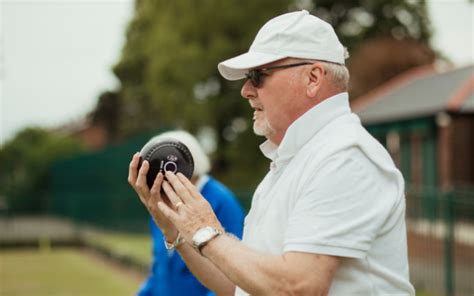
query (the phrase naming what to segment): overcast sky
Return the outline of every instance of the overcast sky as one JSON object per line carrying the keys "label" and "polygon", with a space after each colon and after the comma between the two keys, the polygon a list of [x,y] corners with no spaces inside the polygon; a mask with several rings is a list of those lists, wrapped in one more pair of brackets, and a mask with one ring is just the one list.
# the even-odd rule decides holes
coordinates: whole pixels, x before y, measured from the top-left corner
{"label": "overcast sky", "polygon": [[[98,95],[103,91],[116,88],[118,83],[110,69],[118,60],[125,38],[124,34],[128,22],[132,16],[133,4],[132,0],[80,0],[44,1],[0,0],[0,144],[14,136],[16,132],[27,126],[38,125],[49,127],[57,126],[81,118],[95,106]],[[430,16],[434,26],[433,47],[442,51],[458,65],[474,64],[474,6],[466,0],[428,0]]]}
{"label": "overcast sky", "polygon": [[0,73],[1,82],[0,113],[0,143],[12,137],[20,129],[30,125],[57,126],[81,118],[95,106],[98,94],[105,90],[114,89],[118,83],[110,68],[118,61],[124,41],[126,26],[132,15],[133,2],[128,0],[74,1],[67,0],[55,1],[35,1],[2,0],[1,16],[2,34],[0,53],[0,64],[3,55],[3,66]]}

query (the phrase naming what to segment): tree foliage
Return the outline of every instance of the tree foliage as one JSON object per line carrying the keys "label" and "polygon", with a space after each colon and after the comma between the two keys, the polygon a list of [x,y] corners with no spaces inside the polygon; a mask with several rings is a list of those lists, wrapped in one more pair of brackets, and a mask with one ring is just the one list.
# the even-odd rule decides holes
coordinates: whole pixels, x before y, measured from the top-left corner
{"label": "tree foliage", "polygon": [[332,24],[344,45],[348,47],[351,57],[348,61],[348,67],[351,73],[350,94],[353,99],[367,92],[391,78],[411,68],[432,63],[435,59],[435,54],[429,45],[431,30],[427,12],[426,2],[422,0],[415,1],[403,0],[349,0],[341,1],[320,0],[309,3],[313,13]]}
{"label": "tree foliage", "polygon": [[427,13],[425,0],[341,0],[337,1],[329,0],[314,0],[310,5],[312,13],[327,21],[332,24],[341,40],[343,44],[352,50],[363,44],[369,39],[377,37],[390,37],[398,40],[405,39],[419,40],[423,42],[428,42],[431,35],[430,25]]}
{"label": "tree foliage", "polygon": [[120,95],[116,92],[110,91],[105,91],[99,96],[98,100],[97,105],[93,111],[88,115],[90,121],[93,125],[97,125],[104,126],[108,134],[108,138],[113,141],[117,139],[119,135],[118,131],[120,123],[120,117],[122,110],[122,104]]}
{"label": "tree foliage", "polygon": [[73,138],[39,128],[26,128],[17,134],[15,138],[3,145],[0,149],[0,195],[6,198],[6,202],[9,210],[16,212],[38,213],[47,210],[48,203],[49,167],[53,161],[69,155],[75,154],[81,151],[81,145]]}
{"label": "tree foliage", "polygon": [[[277,0],[244,1],[240,0],[179,0],[175,1],[153,0],[136,0],[135,13],[127,32],[127,39],[120,60],[113,69],[122,84],[118,92],[122,108],[118,133],[125,136],[165,126],[185,128],[195,133],[210,131],[215,135],[217,149],[214,154],[216,172],[227,184],[242,186],[255,186],[268,167],[256,147],[264,139],[255,137],[251,130],[252,123],[248,103],[239,96],[242,83],[226,81],[219,76],[216,66],[220,61],[247,51],[258,29],[268,20],[274,16],[291,10],[306,9],[331,23],[335,28],[342,42],[352,51],[357,51],[365,41],[382,37],[394,40],[412,40],[426,44],[429,40],[430,32],[424,0],[301,0],[297,1]],[[370,69],[370,58],[366,62]]]}
{"label": "tree foliage", "polygon": [[[122,85],[120,93],[123,98],[124,106],[122,133],[129,134],[164,126],[181,127],[196,133],[207,127],[215,131],[218,150],[215,154],[215,170],[220,171],[227,171],[232,164],[245,162],[248,168],[256,154],[246,155],[250,149],[254,149],[261,140],[252,136],[246,127],[250,126],[249,109],[248,104],[240,98],[240,83],[231,83],[222,79],[218,73],[216,65],[219,61],[246,51],[260,25],[273,16],[288,11],[289,0],[269,0],[241,2],[236,0],[220,1],[216,0],[200,1],[185,0],[179,1],[153,1],[144,0],[136,2],[135,15],[127,33],[127,42],[123,50],[122,57],[114,70]],[[254,178],[241,173],[243,179],[250,180]],[[242,171],[238,166],[233,166],[234,172]],[[243,132],[247,135],[238,138]],[[261,11],[257,13],[249,13],[253,11]]]}

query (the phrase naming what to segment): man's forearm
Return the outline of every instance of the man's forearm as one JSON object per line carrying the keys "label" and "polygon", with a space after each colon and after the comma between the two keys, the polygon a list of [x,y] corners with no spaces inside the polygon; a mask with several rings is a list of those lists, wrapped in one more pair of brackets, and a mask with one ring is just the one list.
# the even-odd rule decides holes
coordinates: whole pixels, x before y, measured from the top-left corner
{"label": "man's forearm", "polygon": [[263,254],[247,247],[239,241],[227,235],[222,235],[211,241],[203,249],[203,254],[217,267],[221,270],[230,281],[252,295],[272,295],[273,293],[285,291],[286,287],[291,286],[291,282],[285,276],[284,260],[282,256]]}
{"label": "man's forearm", "polygon": [[176,249],[179,253],[189,269],[200,282],[209,289],[216,293],[216,295],[234,295],[235,286],[214,264],[204,257],[199,254],[195,249],[188,244],[184,244]]}
{"label": "man's forearm", "polygon": [[266,254],[250,248],[232,237],[225,235],[221,235],[208,243],[202,250],[204,255],[222,271],[229,280],[249,294],[256,296],[261,295],[327,295],[334,275],[340,262],[340,258],[332,256],[298,252],[288,252],[281,255]]}

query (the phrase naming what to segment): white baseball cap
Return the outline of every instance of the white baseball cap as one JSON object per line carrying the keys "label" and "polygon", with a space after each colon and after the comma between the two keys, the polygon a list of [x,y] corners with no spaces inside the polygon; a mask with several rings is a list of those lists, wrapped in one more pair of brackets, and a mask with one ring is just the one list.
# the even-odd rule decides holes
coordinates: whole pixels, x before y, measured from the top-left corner
{"label": "white baseball cap", "polygon": [[258,32],[248,52],[222,62],[218,64],[218,70],[223,77],[229,80],[236,80],[245,78],[245,74],[251,69],[260,66],[285,58],[296,58],[316,60],[331,62],[343,65],[345,60],[345,49],[339,41],[337,36],[334,30],[330,24],[310,14],[305,10],[280,15],[270,20]]}

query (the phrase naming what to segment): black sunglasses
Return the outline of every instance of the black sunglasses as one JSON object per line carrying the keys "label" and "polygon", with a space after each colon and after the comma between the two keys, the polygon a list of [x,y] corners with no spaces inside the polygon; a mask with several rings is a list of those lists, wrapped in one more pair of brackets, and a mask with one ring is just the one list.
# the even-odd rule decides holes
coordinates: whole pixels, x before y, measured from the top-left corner
{"label": "black sunglasses", "polygon": [[252,85],[256,88],[258,88],[262,85],[263,81],[263,77],[269,75],[267,72],[271,70],[278,69],[282,69],[295,67],[305,65],[309,65],[313,63],[305,62],[300,62],[302,63],[289,64],[285,65],[281,65],[270,67],[258,69],[254,69],[245,74],[246,78],[251,81]]}

